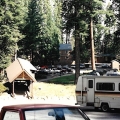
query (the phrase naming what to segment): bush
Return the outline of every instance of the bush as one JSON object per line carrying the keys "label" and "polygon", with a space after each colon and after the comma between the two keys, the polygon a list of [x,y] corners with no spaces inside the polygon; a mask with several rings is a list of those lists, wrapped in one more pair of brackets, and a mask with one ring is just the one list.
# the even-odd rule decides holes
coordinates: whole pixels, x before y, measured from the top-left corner
{"label": "bush", "polygon": [[0,80],[1,82],[4,78],[4,75],[0,75]]}
{"label": "bush", "polygon": [[7,90],[9,89],[2,84],[4,83],[0,83],[0,93],[2,93],[6,91]]}
{"label": "bush", "polygon": [[35,78],[38,79],[46,79],[47,77],[47,75],[41,74],[35,74]]}

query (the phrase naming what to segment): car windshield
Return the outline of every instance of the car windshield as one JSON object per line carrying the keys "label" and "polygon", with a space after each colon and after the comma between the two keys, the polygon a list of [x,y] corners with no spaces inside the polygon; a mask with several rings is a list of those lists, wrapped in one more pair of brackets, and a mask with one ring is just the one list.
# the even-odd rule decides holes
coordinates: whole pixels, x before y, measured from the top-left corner
{"label": "car windshield", "polygon": [[86,116],[79,110],[75,108],[54,108],[52,109],[42,109],[26,110],[24,111],[25,115],[25,120],[85,120],[85,118]]}

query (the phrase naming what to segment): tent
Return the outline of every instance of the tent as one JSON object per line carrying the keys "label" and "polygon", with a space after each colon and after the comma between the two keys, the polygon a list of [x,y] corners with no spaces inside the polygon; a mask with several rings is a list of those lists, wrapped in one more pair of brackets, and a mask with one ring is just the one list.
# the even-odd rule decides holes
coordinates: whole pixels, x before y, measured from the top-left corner
{"label": "tent", "polygon": [[34,76],[34,71],[38,71],[37,70],[29,61],[19,58],[17,58],[14,62],[10,64],[11,65],[7,67],[6,70],[7,75],[8,79],[9,82],[13,84],[13,87],[12,92],[14,97],[14,83],[15,79],[17,82],[17,80],[24,81],[26,80],[27,82],[29,79],[30,83],[30,89],[31,97],[33,97],[32,87],[33,88],[32,86],[34,85],[31,83],[36,82],[35,75]]}

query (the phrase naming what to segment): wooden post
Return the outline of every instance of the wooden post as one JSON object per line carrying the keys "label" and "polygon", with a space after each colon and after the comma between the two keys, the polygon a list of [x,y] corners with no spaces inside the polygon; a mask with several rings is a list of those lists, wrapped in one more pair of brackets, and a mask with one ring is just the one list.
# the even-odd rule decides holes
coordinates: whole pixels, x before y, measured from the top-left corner
{"label": "wooden post", "polygon": [[33,82],[34,81],[30,80],[30,97],[33,98]]}
{"label": "wooden post", "polygon": [[14,82],[13,80],[12,91],[12,97],[15,97],[14,88]]}

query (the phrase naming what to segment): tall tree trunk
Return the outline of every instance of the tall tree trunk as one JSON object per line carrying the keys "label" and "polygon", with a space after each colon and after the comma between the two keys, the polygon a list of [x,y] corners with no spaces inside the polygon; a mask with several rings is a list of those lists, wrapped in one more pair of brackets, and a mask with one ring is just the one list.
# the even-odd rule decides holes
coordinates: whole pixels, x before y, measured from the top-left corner
{"label": "tall tree trunk", "polygon": [[75,85],[77,83],[78,79],[78,78],[80,75],[80,43],[79,34],[79,30],[78,17],[78,8],[77,3],[76,1],[75,10],[76,19],[75,22],[75,66],[76,64],[75,71]]}
{"label": "tall tree trunk", "polygon": [[94,51],[94,45],[93,32],[93,20],[91,16],[90,25],[90,34],[91,48],[91,60],[92,70],[96,70],[95,62]]}
{"label": "tall tree trunk", "polygon": [[77,29],[75,31],[75,66],[76,64],[75,71],[75,85],[77,83],[78,79],[78,78],[80,75],[80,51],[79,46],[80,42],[79,39],[79,35]]}
{"label": "tall tree trunk", "polygon": [[70,41],[70,30],[67,30],[66,35],[66,43],[67,45]]}

